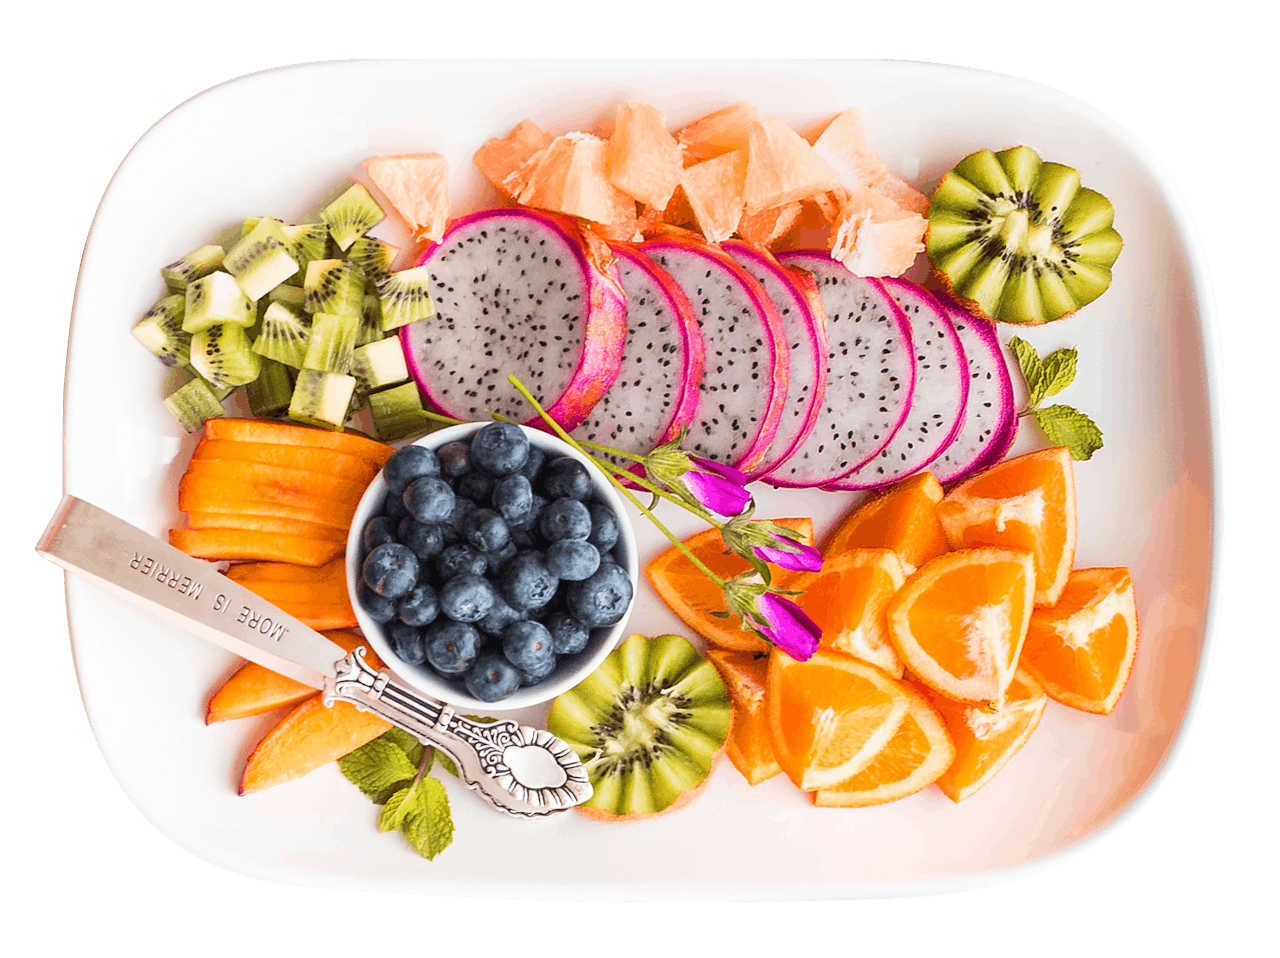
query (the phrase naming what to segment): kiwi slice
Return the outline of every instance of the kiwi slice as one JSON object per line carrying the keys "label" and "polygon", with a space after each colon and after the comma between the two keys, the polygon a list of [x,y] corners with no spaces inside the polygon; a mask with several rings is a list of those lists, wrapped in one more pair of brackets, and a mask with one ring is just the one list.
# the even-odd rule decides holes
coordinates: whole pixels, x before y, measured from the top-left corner
{"label": "kiwi slice", "polygon": [[253,303],[246,295],[240,285],[231,274],[221,271],[215,271],[190,283],[186,288],[183,324],[183,329],[189,333],[195,333],[222,324],[231,324],[246,328],[256,323],[257,313]]}
{"label": "kiwi slice", "polygon": [[356,342],[357,347],[366,345],[383,339],[387,333],[382,329],[382,321],[381,302],[376,294],[366,294],[363,300],[359,327],[357,331]]}
{"label": "kiwi slice", "polygon": [[234,276],[247,296],[255,302],[269,291],[295,275],[299,269],[299,265],[290,254],[289,244],[278,221],[270,217],[263,217],[226,255],[223,265],[227,272]]}
{"label": "kiwi slice", "polygon": [[401,343],[398,337],[393,336],[353,349],[350,373],[357,379],[357,389],[370,392],[407,381],[409,377]]}
{"label": "kiwi slice", "polygon": [[442,424],[425,414],[417,386],[412,382],[406,382],[400,385],[369,393],[367,399],[375,434],[382,442],[392,442],[409,438],[417,438],[440,428]]}
{"label": "kiwi slice", "polygon": [[178,388],[164,400],[164,404],[187,433],[193,432],[209,419],[222,416],[226,413],[220,400],[203,379],[195,378]]}
{"label": "kiwi slice", "polygon": [[392,273],[378,282],[377,289],[382,311],[382,327],[384,331],[389,331],[411,323],[434,316],[435,310],[429,291],[430,277],[429,268],[424,265]]}
{"label": "kiwi slice", "polygon": [[320,219],[328,228],[331,236],[341,251],[347,251],[357,239],[385,218],[385,213],[372,198],[367,189],[361,183],[356,183],[320,212]]}
{"label": "kiwi slice", "polygon": [[327,227],[322,224],[302,224],[298,225],[282,224],[281,229],[287,241],[290,255],[299,265],[298,271],[288,282],[300,286],[304,283],[307,266],[313,261],[327,258],[329,253],[330,236]]}
{"label": "kiwi slice", "polygon": [[154,304],[132,330],[133,335],[166,365],[182,367],[189,365],[191,335],[183,330],[182,325],[185,309],[185,294],[174,294],[162,298]]}
{"label": "kiwi slice", "polygon": [[599,818],[658,813],[688,799],[707,779],[730,731],[732,710],[726,687],[714,667],[684,638],[669,634],[653,639],[632,634],[590,677],[552,702],[546,729],[564,740],[581,757],[595,793],[581,808]]}
{"label": "kiwi slice", "polygon": [[214,387],[233,387],[251,382],[259,373],[261,357],[253,351],[244,327],[233,323],[221,323],[196,332],[191,339],[191,367]]}
{"label": "kiwi slice", "polygon": [[1100,296],[1110,286],[1111,270],[1124,241],[1112,227],[1114,208],[1104,195],[1081,187],[1078,171],[1061,164],[1045,162],[1031,148],[1020,146],[995,153],[986,149],[969,155],[943,177],[930,203],[925,249],[954,295],[992,320],[1033,325],[1063,318]]}
{"label": "kiwi slice", "polygon": [[356,333],[359,325],[359,315],[342,315],[323,313],[315,313],[312,318],[310,333],[302,367],[308,369],[339,373],[350,373]]}
{"label": "kiwi slice", "polygon": [[291,402],[294,383],[289,366],[271,359],[263,358],[258,376],[252,381],[243,386],[245,397],[254,416],[266,418],[276,417],[285,414]]}
{"label": "kiwi slice", "polygon": [[308,265],[304,286],[304,307],[308,313],[326,313],[358,316],[363,306],[364,292],[364,276],[358,269],[340,260],[314,260]]}
{"label": "kiwi slice", "polygon": [[354,241],[346,253],[346,261],[356,266],[368,281],[372,282],[383,278],[390,273],[391,266],[399,252],[399,248],[379,240],[365,236]]}
{"label": "kiwi slice", "polygon": [[161,274],[169,291],[184,293],[190,283],[211,273],[221,267],[224,257],[224,250],[220,245],[210,244],[202,246],[173,263],[161,269]]}
{"label": "kiwi slice", "polygon": [[303,368],[311,333],[310,326],[302,316],[289,307],[277,302],[269,304],[263,316],[261,329],[253,343],[253,351],[259,355],[296,368]]}
{"label": "kiwi slice", "polygon": [[288,417],[293,420],[330,429],[340,429],[346,421],[356,383],[355,378],[345,374],[306,369],[298,373],[288,410]]}

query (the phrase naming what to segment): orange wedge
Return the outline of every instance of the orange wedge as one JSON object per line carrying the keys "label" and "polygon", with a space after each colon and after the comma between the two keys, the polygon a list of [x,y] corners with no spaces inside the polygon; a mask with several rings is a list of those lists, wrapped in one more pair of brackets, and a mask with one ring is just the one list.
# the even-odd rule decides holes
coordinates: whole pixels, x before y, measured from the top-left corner
{"label": "orange wedge", "polygon": [[825,557],[833,557],[852,548],[885,548],[894,550],[902,561],[908,574],[931,559],[948,551],[947,539],[937,516],[937,504],[943,500],[943,489],[931,472],[924,472],[903,480],[876,497],[865,502],[844,518],[825,543],[823,553]]}
{"label": "orange wedge", "polygon": [[[645,572],[659,596],[684,623],[709,642],[726,649],[766,652],[770,649],[769,644],[743,628],[739,617],[719,618],[714,613],[727,611],[723,593],[674,546],[649,561]],[[709,529],[683,541],[684,545],[716,574],[726,579],[744,573],[750,568],[747,562],[734,554],[726,553],[724,543],[715,529]],[[803,544],[813,545],[812,522],[810,518],[785,518],[771,520],[800,533]]]}
{"label": "orange wedge", "polygon": [[983,548],[957,551],[935,558],[916,571],[889,603],[886,612],[890,638],[908,668],[921,682],[947,698],[970,704],[1001,703],[1014,674],[1031,615],[1034,586],[1034,557],[1026,550]]}
{"label": "orange wedge", "polygon": [[735,712],[725,751],[731,762],[752,786],[779,774],[781,770],[774,754],[765,699],[768,663],[768,657],[755,653],[729,651],[711,648],[707,650],[707,657],[717,669],[726,685]]}
{"label": "orange wedge", "polygon": [[903,676],[903,664],[888,636],[885,613],[888,602],[904,583],[906,576],[896,553],[889,549],[854,549],[825,560],[820,572],[798,574],[786,582],[787,589],[803,592],[794,600],[822,630],[820,646],[848,654],[880,667],[897,679]]}
{"label": "orange wedge", "polygon": [[929,699],[941,715],[956,750],[955,760],[937,780],[939,787],[951,800],[958,803],[971,795],[993,778],[1025,743],[1039,724],[1047,701],[1046,693],[1027,672],[1020,667],[1006,691],[1004,705],[992,712],[979,706],[966,706],[935,695]]}
{"label": "orange wedge", "polygon": [[837,785],[862,772],[894,737],[914,703],[913,690],[876,667],[843,655],[820,649],[803,664],[776,650],[770,657],[766,699],[775,754],[782,769],[798,787],[811,791]]}
{"label": "orange wedge", "polygon": [[1138,631],[1133,583],[1128,568],[1096,568],[1072,571],[1058,603],[1052,608],[1034,610],[1021,660],[1022,666],[1039,680],[1050,697],[1066,705],[1092,713],[1107,714],[1115,707],[1128,681],[1136,651]]}
{"label": "orange wedge", "polygon": [[908,709],[901,723],[888,742],[862,770],[844,782],[817,791],[814,796],[815,805],[822,807],[860,807],[891,802],[918,792],[939,778],[952,763],[956,752],[940,715],[917,690],[903,683],[902,688],[908,700]]}
{"label": "orange wedge", "polygon": [[1056,604],[1066,584],[1074,559],[1077,526],[1072,461],[1067,447],[1055,447],[1005,461],[954,487],[938,506],[938,516],[952,549],[989,546],[1032,550],[1036,571],[1035,606],[1051,606]]}

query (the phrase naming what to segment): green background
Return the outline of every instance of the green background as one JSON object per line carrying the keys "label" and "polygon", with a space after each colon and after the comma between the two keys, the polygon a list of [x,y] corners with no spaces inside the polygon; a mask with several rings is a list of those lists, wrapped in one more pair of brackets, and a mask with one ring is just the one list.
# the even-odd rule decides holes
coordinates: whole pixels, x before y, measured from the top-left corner
{"label": "green background", "polygon": [[[3,322],[14,342],[3,383],[14,442],[2,470],[13,513],[8,522],[9,677],[4,701],[9,834],[5,841],[7,940],[32,940],[31,953],[53,954],[118,942],[138,954],[272,953],[284,948],[368,949],[372,928],[386,944],[462,952],[498,926],[549,947],[563,940],[562,922],[585,931],[584,947],[606,953],[693,952],[706,946],[749,952],[883,949],[1112,954],[1122,950],[1231,953],[1262,937],[1263,902],[1275,902],[1274,745],[1269,697],[1275,642],[1272,484],[1275,332],[1275,299],[1262,294],[1263,256],[1275,256],[1266,219],[1275,166],[1275,17],[1243,3],[1216,3],[1182,13],[1175,5],[1076,4],[971,8],[938,4],[879,6],[788,4],[767,8],[679,3],[602,11],[603,5],[519,6],[504,13],[491,4],[430,5],[222,3],[209,8],[131,4],[138,13],[71,13],[69,8],[8,14],[4,162],[11,218],[3,236],[5,284],[16,294]],[[84,238],[107,180],[134,141],[169,109],[222,79],[292,61],[380,55],[783,55],[878,56],[963,63],[1034,79],[1082,97],[1132,129],[1171,170],[1199,224],[1217,288],[1233,421],[1229,582],[1212,680],[1189,745],[1155,800],[1117,834],[1065,865],[999,888],[912,902],[634,908],[621,905],[498,903],[282,888],[222,872],[175,848],[142,819],[115,786],[86,725],[70,663],[59,575],[30,551],[59,497],[61,380],[69,309]]]}

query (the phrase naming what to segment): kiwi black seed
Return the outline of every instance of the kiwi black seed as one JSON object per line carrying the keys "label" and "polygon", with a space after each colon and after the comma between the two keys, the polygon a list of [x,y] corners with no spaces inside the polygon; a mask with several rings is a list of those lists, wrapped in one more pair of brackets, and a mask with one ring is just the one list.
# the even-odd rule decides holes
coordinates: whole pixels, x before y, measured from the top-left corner
{"label": "kiwi black seed", "polygon": [[732,710],[727,690],[715,668],[683,637],[669,635],[652,638],[632,634],[591,676],[555,700],[547,717],[547,729],[565,741],[581,757],[594,791],[582,810],[602,818],[662,812],[699,787],[709,775],[730,731]]}
{"label": "kiwi black seed", "polygon": [[943,177],[930,202],[926,249],[931,260],[957,298],[989,319],[1020,324],[1037,324],[1063,318],[1100,296],[1110,286],[1111,270],[1124,241],[1112,227],[1114,208],[1104,195],[1081,187],[1078,171],[1065,165],[1043,161],[1031,148],[1019,146],[996,153],[986,149],[970,154]]}
{"label": "kiwi black seed", "polygon": [[377,283],[377,289],[382,311],[382,327],[384,331],[389,331],[411,323],[434,316],[435,310],[429,291],[430,277],[429,268],[425,265],[392,273]]}
{"label": "kiwi black seed", "polygon": [[327,226],[332,237],[340,250],[347,251],[353,243],[385,218],[385,214],[362,184],[356,183],[320,212],[320,219]]}

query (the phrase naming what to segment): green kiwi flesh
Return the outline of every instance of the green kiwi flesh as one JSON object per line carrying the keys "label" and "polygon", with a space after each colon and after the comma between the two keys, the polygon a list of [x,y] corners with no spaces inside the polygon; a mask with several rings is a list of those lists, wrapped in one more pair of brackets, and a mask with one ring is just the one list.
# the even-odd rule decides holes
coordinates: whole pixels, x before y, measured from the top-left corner
{"label": "green kiwi flesh", "polygon": [[657,813],[674,805],[685,793],[700,786],[709,775],[730,731],[732,711],[726,687],[714,667],[684,638],[670,634],[651,639],[633,634],[578,686],[554,700],[547,718],[547,729],[565,741],[581,758],[595,793],[584,805],[608,816]]}
{"label": "green kiwi flesh", "polygon": [[360,324],[357,332],[356,343],[357,348],[383,339],[386,334],[382,327],[382,319],[381,302],[376,294],[365,294],[361,310]]}
{"label": "green kiwi flesh", "polygon": [[1102,194],[1081,187],[1077,171],[1061,164],[1045,162],[1029,147],[1019,146],[996,153],[987,149],[971,154],[943,177],[930,202],[926,243],[927,254],[957,298],[992,320],[1033,325],[1063,318],[1100,296],[1110,285],[1111,269],[1124,243],[1113,227],[1114,207]]}
{"label": "green kiwi flesh", "polygon": [[253,343],[253,351],[259,355],[296,368],[303,368],[311,333],[310,326],[298,312],[280,302],[270,303],[263,316],[261,329]]}
{"label": "green kiwi flesh", "polygon": [[183,324],[183,329],[189,333],[196,333],[221,324],[232,324],[247,328],[255,323],[257,314],[254,304],[246,295],[234,277],[227,272],[215,271],[190,283],[186,288]]}
{"label": "green kiwi flesh", "polygon": [[254,416],[268,418],[284,415],[290,404],[293,392],[293,378],[289,366],[264,357],[258,376],[243,386],[245,397]]}
{"label": "green kiwi flesh", "polygon": [[348,375],[317,370],[303,369],[298,373],[288,410],[288,417],[292,420],[331,429],[340,429],[346,421],[356,382],[354,378]]}
{"label": "green kiwi flesh", "polygon": [[359,314],[343,314],[315,313],[312,317],[310,333],[302,366],[306,369],[345,374],[350,372],[356,335],[359,324]]}
{"label": "green kiwi flesh", "polygon": [[430,278],[429,268],[425,265],[392,273],[376,284],[382,312],[382,327],[384,331],[390,331],[413,322],[429,318],[436,314],[429,290]]}
{"label": "green kiwi flesh", "polygon": [[309,263],[304,284],[304,308],[310,313],[350,314],[358,316],[363,306],[364,292],[364,276],[358,269],[340,260],[316,260]]}
{"label": "green kiwi flesh", "polygon": [[320,219],[327,226],[332,237],[340,250],[347,251],[355,241],[384,219],[385,214],[362,184],[356,183],[320,212]]}
{"label": "green kiwi flesh", "polygon": [[400,339],[393,336],[353,349],[350,373],[357,379],[357,389],[370,392],[407,381],[409,376]]}
{"label": "green kiwi flesh", "polygon": [[191,345],[191,367],[214,387],[232,387],[246,384],[256,378],[260,368],[261,358],[253,349],[243,326],[231,323],[222,323],[199,331],[193,335]]}
{"label": "green kiwi flesh", "polygon": [[274,288],[294,276],[299,271],[299,265],[290,254],[290,247],[278,221],[270,217],[263,217],[226,255],[223,265],[227,272],[234,276],[248,298],[256,302]]}
{"label": "green kiwi flesh", "polygon": [[417,438],[440,428],[442,424],[428,416],[424,411],[417,385],[411,381],[399,385],[368,393],[367,398],[375,434],[382,442],[392,442],[409,438]]}
{"label": "green kiwi flesh", "polygon": [[357,267],[370,283],[383,278],[390,273],[391,266],[399,252],[399,248],[368,236],[364,236],[354,241],[346,253],[346,261]]}
{"label": "green kiwi flesh", "polygon": [[183,330],[182,324],[185,310],[185,294],[173,294],[158,300],[132,329],[132,334],[166,365],[181,367],[189,365],[191,335]]}
{"label": "green kiwi flesh", "polygon": [[223,416],[225,411],[219,400],[203,379],[195,378],[180,387],[163,400],[166,407],[187,433],[193,432],[209,419]]}
{"label": "green kiwi flesh", "polygon": [[220,245],[210,244],[200,247],[177,261],[161,269],[161,275],[169,291],[180,293],[184,292],[189,284],[221,267],[224,257],[224,250]]}

